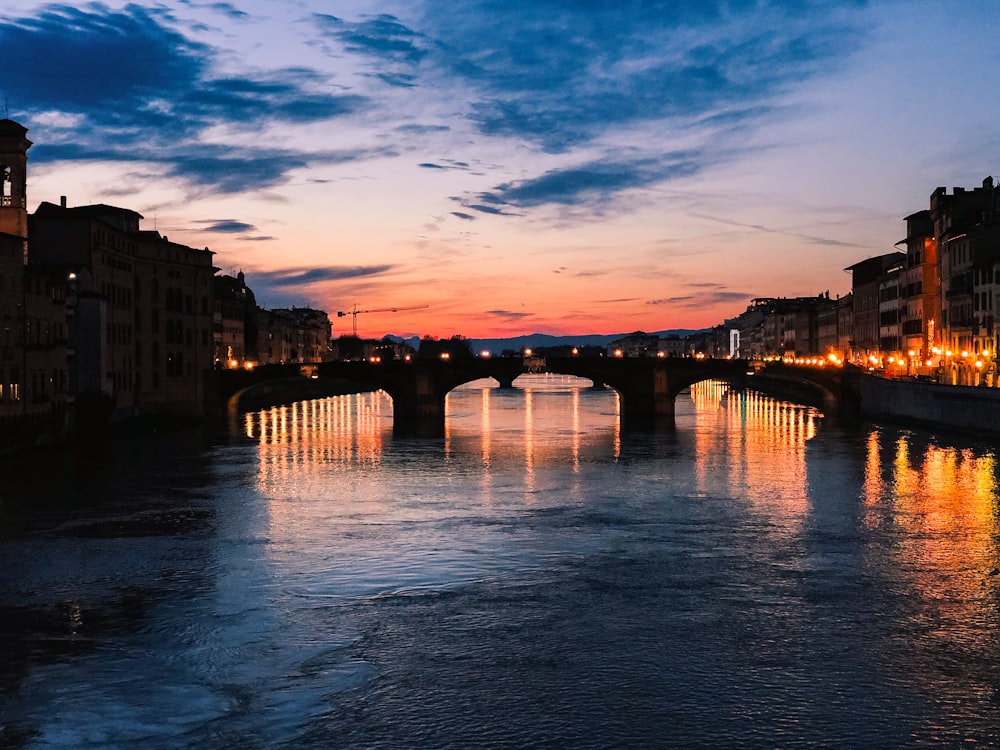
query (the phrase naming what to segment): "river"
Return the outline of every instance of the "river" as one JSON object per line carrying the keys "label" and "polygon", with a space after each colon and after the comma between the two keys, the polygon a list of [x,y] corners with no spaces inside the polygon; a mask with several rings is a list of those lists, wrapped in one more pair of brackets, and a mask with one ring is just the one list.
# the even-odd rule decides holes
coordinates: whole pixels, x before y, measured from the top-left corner
{"label": "river", "polygon": [[875,424],[842,429],[813,409],[705,382],[680,395],[673,433],[621,434],[616,394],[568,377],[523,376],[512,391],[479,380],[451,393],[444,439],[396,438],[391,429],[391,402],[382,392],[304,402],[245,415],[236,433],[222,440],[199,431],[158,433],[70,454],[25,457],[0,463],[0,748],[765,748],[989,746],[1000,745],[1000,567],[997,464],[992,444]]}

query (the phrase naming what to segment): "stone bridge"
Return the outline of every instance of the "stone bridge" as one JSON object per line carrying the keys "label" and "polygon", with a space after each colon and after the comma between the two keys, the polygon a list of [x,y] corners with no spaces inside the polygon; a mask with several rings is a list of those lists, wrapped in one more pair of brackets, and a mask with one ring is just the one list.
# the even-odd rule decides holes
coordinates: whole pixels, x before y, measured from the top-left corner
{"label": "stone bridge", "polygon": [[[394,430],[400,433],[435,435],[444,433],[446,395],[461,384],[483,378],[493,378],[503,387],[512,387],[514,379],[528,370],[522,357],[498,357],[443,360],[435,359],[395,360],[378,363],[360,362],[327,362],[310,365],[271,365],[258,367],[251,371],[223,370],[216,372],[219,397],[231,415],[239,411],[241,399],[264,387],[278,394],[301,387],[301,398],[311,398],[349,390],[383,389],[393,400]],[[531,371],[556,373],[581,377],[614,388],[621,397],[622,428],[632,430],[672,428],[676,397],[681,391],[699,381],[717,379],[742,384],[746,377],[748,363],[744,360],[668,358],[547,357],[543,360],[531,358]]]}
{"label": "stone bridge", "polygon": [[862,368],[850,365],[838,366],[817,366],[785,364],[781,362],[771,362],[758,369],[753,377],[746,379],[749,387],[780,398],[812,404],[821,408],[825,414],[849,421],[860,417]]}

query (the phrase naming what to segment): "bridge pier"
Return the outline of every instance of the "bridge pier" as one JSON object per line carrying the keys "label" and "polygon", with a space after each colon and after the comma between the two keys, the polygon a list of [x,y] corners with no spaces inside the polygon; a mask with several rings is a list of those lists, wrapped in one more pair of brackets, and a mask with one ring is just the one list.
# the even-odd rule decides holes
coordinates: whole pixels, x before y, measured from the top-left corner
{"label": "bridge pier", "polygon": [[434,371],[413,369],[411,378],[400,380],[388,391],[393,403],[393,430],[395,434],[401,435],[427,437],[442,437],[445,432],[445,399],[451,383],[443,384]]}
{"label": "bridge pier", "polygon": [[500,389],[511,389],[514,387],[513,382],[520,373],[509,375],[496,374],[492,376],[498,381]]}

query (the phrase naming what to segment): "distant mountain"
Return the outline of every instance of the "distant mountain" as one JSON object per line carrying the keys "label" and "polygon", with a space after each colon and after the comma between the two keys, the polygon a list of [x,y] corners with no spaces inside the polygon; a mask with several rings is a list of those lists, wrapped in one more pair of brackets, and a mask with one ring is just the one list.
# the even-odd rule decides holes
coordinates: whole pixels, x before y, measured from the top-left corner
{"label": "distant mountain", "polygon": [[[629,335],[631,332],[605,335],[597,334],[557,336],[538,333],[506,338],[475,338],[469,339],[474,352],[487,351],[498,354],[505,350],[519,350],[526,347],[536,349],[565,345],[572,346],[606,346],[614,341]],[[705,329],[673,329],[663,331],[649,332],[662,338],[674,335],[683,338],[694,333],[702,333]],[[390,336],[418,349],[420,339],[416,337],[404,338]]]}

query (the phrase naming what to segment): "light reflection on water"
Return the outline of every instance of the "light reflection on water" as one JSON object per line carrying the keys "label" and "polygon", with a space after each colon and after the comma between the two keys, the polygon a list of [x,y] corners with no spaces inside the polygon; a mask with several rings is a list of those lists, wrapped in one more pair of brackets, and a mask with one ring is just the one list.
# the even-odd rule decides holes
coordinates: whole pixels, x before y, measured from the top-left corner
{"label": "light reflection on water", "polygon": [[[50,630],[3,633],[30,644],[12,662],[21,670],[0,684],[0,722],[30,747],[644,747],[865,747],[1000,741],[997,468],[992,448],[886,427],[841,431],[812,409],[709,382],[678,398],[676,432],[649,435],[621,434],[615,392],[559,376],[524,376],[511,391],[480,380],[449,394],[445,436],[432,441],[393,436],[389,397],[376,392],[305,402],[245,415],[242,441],[185,457],[141,450],[87,482],[88,502],[61,510],[68,517],[33,517],[39,484],[0,487],[5,529],[15,506],[30,519],[0,538],[0,605],[9,613],[56,613],[78,650],[48,653]],[[200,523],[189,528],[173,522],[179,503]],[[131,613],[125,628],[108,602]]]}

